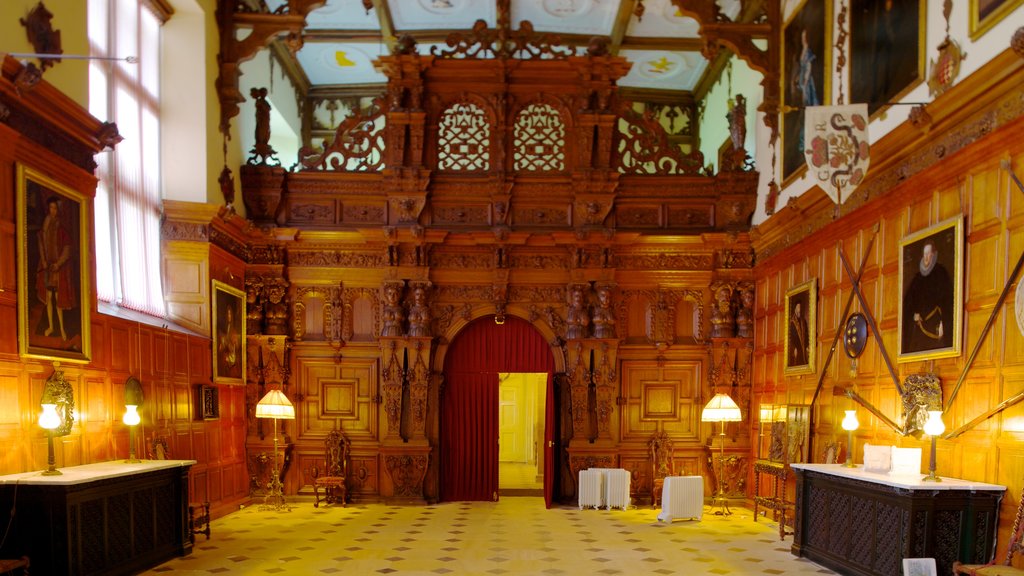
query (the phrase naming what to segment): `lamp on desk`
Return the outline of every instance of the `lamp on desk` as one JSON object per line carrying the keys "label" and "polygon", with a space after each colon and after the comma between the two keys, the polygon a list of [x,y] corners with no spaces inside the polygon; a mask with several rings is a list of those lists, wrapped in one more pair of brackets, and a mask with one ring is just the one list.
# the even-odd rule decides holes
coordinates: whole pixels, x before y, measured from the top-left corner
{"label": "lamp on desk", "polygon": [[55,429],[60,425],[60,418],[57,412],[55,403],[41,403],[42,411],[39,417],[38,422],[41,427],[47,430],[48,452],[48,468],[41,475],[60,475],[63,473],[55,468],[55,459],[53,438]]}
{"label": "lamp on desk", "polygon": [[717,515],[731,515],[725,495],[724,484],[724,475],[725,465],[724,456],[725,432],[725,423],[741,421],[742,415],[739,407],[727,393],[718,393],[706,404],[702,411],[701,422],[721,422],[720,441],[720,471],[716,493],[712,501],[712,506],[721,506],[721,510],[713,512]]}
{"label": "lamp on desk", "polygon": [[945,431],[945,425],[942,419],[942,410],[928,410],[929,417],[922,430],[931,437],[929,473],[922,481],[928,481],[941,482],[941,478],[936,475],[936,443],[937,437]]}
{"label": "lamp on desk", "polygon": [[278,465],[278,453],[277,420],[282,419],[294,420],[295,416],[295,408],[281,390],[274,389],[266,393],[264,397],[259,400],[256,407],[256,417],[273,419],[274,425],[274,448],[272,477],[268,485],[268,489],[264,499],[264,503],[260,506],[260,510],[268,510],[285,511],[289,510],[284,498]]}
{"label": "lamp on desk", "polygon": [[841,427],[848,432],[848,439],[846,461],[842,466],[850,468],[856,467],[853,461],[853,431],[857,429],[859,425],[855,410],[845,410],[845,416],[841,423]]}
{"label": "lamp on desk", "polygon": [[68,434],[73,424],[73,414],[74,406],[73,389],[65,378],[59,362],[54,362],[54,372],[45,382],[40,401],[42,411],[38,420],[39,426],[47,431],[48,458],[47,462],[48,466],[42,475],[62,475],[55,467],[54,436]]}
{"label": "lamp on desk", "polygon": [[135,446],[135,428],[141,421],[141,417],[137,410],[143,404],[143,392],[141,382],[132,375],[126,382],[125,387],[125,403],[126,411],[122,419],[123,423],[129,427],[129,456],[125,463],[138,463],[142,461],[136,457]]}

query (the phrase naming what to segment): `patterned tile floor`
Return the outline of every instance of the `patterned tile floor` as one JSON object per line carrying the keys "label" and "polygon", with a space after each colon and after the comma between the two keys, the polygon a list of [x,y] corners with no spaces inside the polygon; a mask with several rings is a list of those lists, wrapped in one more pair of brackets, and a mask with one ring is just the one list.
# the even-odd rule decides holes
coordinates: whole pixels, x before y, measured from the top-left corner
{"label": "patterned tile floor", "polygon": [[267,512],[252,506],[213,521],[210,541],[199,535],[192,555],[166,562],[145,574],[285,574],[520,575],[581,575],[652,574],[661,575],[834,574],[811,562],[791,556],[791,537],[780,543],[776,524],[763,519],[753,523],[751,511],[736,507],[730,517],[715,516],[707,506],[702,521],[678,520],[670,524],[656,521],[658,511],[649,507],[625,510],[579,510],[575,507],[544,508],[542,497],[504,497],[498,502],[457,502],[426,506],[399,506],[368,504],[314,508],[310,501],[292,500],[290,512]]}

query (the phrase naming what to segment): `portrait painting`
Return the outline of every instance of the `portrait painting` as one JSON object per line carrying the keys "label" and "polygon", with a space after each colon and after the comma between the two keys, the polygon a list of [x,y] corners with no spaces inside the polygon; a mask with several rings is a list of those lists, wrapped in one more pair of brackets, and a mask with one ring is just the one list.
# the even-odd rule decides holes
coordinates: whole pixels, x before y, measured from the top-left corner
{"label": "portrait painting", "polygon": [[213,378],[215,382],[224,382],[243,383],[245,376],[245,295],[242,291],[222,282],[214,280],[212,286],[212,315]]}
{"label": "portrait painting", "polygon": [[809,374],[815,371],[816,343],[816,303],[817,297],[816,280],[812,279],[788,290],[785,297],[785,305],[784,374]]}
{"label": "portrait painting", "polygon": [[1011,13],[1024,4],[1024,0],[970,0],[970,35],[972,40],[976,40]]}
{"label": "portrait painting", "polygon": [[869,115],[874,116],[876,112],[891,102],[896,101],[924,79],[925,49],[925,28],[926,3],[922,0],[905,0],[897,2],[890,0],[850,0],[850,82],[850,103],[868,104]]}
{"label": "portrait painting", "polygon": [[90,322],[92,295],[90,286],[88,205],[85,196],[29,167],[19,164],[17,168],[17,232],[19,353],[26,357],[88,363],[91,357]]}
{"label": "portrait painting", "polygon": [[899,285],[902,290],[898,317],[899,331],[898,361],[902,362],[958,356],[961,350],[962,328],[962,292],[963,216],[959,215],[904,237],[900,242],[899,261]]}
{"label": "portrait painting", "polygon": [[805,166],[803,137],[804,131],[804,107],[826,105],[828,101],[830,59],[831,27],[830,3],[823,0],[804,0],[784,26],[782,53],[782,91],[784,110],[782,132],[782,174],[784,182],[796,176]]}

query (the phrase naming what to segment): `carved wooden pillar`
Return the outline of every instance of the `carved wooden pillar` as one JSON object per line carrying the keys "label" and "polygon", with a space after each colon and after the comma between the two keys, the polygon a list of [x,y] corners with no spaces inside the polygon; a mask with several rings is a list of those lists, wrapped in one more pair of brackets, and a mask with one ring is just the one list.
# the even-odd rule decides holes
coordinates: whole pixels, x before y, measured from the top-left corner
{"label": "carved wooden pillar", "polygon": [[618,339],[604,339],[591,342],[595,365],[591,372],[596,391],[597,435],[599,441],[613,442],[611,425],[615,409],[616,392],[619,386],[616,364],[616,359]]}
{"label": "carved wooden pillar", "polygon": [[421,337],[415,338],[409,337],[407,350],[409,365],[408,371],[410,428],[408,442],[418,444],[426,444],[426,418],[427,414],[429,385],[431,377],[432,337]]}
{"label": "carved wooden pillar", "polygon": [[591,379],[589,364],[589,351],[581,340],[573,340],[568,343],[568,377],[570,385],[570,394],[573,435],[572,444],[584,443],[590,440],[590,432],[589,387]]}
{"label": "carved wooden pillar", "polygon": [[405,347],[402,338],[381,336],[379,342],[381,351],[382,371],[382,401],[386,422],[386,430],[384,442],[390,444],[401,443],[402,400],[405,371],[404,362]]}

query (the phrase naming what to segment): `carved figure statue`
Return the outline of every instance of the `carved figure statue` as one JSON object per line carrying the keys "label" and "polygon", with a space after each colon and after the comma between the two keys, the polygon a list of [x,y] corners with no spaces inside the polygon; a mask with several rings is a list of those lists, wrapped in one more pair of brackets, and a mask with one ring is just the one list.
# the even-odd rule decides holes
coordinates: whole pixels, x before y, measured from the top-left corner
{"label": "carved figure statue", "polygon": [[430,327],[431,319],[430,309],[426,302],[426,291],[427,287],[422,283],[418,283],[413,286],[412,301],[408,317],[409,323],[409,331],[408,335],[414,337],[427,337],[431,336],[431,331]]}
{"label": "carved figure statue", "polygon": [[566,339],[569,340],[587,338],[587,329],[590,321],[584,305],[584,297],[583,286],[575,284],[570,286],[569,293],[569,301],[567,315]]}
{"label": "carved figure statue", "polygon": [[737,313],[736,318],[736,336],[743,338],[749,338],[753,336],[753,312],[754,294],[752,289],[745,288],[740,291],[740,308]]}
{"label": "carved figure statue", "polygon": [[745,98],[742,94],[738,94],[733,105],[729,110],[727,114],[727,118],[729,122],[730,137],[733,150],[739,150],[744,149],[744,144],[746,137],[746,102]]}
{"label": "carved figure statue", "polygon": [[404,312],[399,302],[400,294],[402,287],[402,283],[390,282],[385,284],[383,291],[384,309],[383,307],[381,336],[394,337],[403,335],[403,323],[405,319]]}
{"label": "carved figure statue", "polygon": [[597,295],[598,303],[593,312],[592,320],[594,335],[595,338],[615,338],[615,322],[614,313],[611,306],[611,286],[606,284],[601,284],[597,286]]}
{"label": "carved figure statue", "polygon": [[248,160],[248,164],[255,165],[265,165],[278,163],[274,157],[276,152],[269,143],[271,134],[270,121],[271,106],[266,98],[268,94],[267,88],[251,88],[250,95],[255,101],[256,114],[255,137],[255,143],[253,148],[250,152],[251,156]]}
{"label": "carved figure statue", "polygon": [[283,279],[278,279],[268,283],[265,289],[267,301],[266,308],[264,313],[265,329],[264,333],[270,335],[282,335],[287,333],[288,317],[287,304],[284,300],[285,293],[289,283]]}
{"label": "carved figure statue", "polygon": [[721,286],[715,293],[715,301],[711,318],[711,337],[723,337],[728,338],[735,336],[735,318],[733,317],[731,297],[731,289],[726,286]]}

